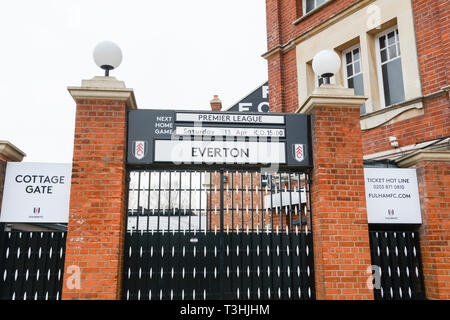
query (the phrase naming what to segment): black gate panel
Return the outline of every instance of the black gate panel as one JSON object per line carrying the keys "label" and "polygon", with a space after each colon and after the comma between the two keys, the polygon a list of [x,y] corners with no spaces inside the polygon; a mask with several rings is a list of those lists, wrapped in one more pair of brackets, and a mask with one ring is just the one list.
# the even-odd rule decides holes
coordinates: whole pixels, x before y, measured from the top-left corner
{"label": "black gate panel", "polygon": [[300,172],[290,172],[262,173],[258,171],[227,171],[139,170],[130,172],[127,231],[125,239],[123,278],[123,299],[138,300],[211,300],[228,299],[315,299],[315,291],[312,236],[311,230],[308,174]]}
{"label": "black gate panel", "polygon": [[[165,300],[246,299],[314,299],[314,282],[311,234],[305,235],[267,233],[221,234],[212,232],[200,233],[187,232],[183,233],[143,233],[136,232],[127,234],[123,283],[124,299],[136,300],[147,299]],[[222,250],[220,245],[222,241],[226,245]]]}
{"label": "black gate panel", "polygon": [[64,265],[66,236],[66,232],[34,232],[12,231],[10,232],[0,231],[0,299],[7,300],[57,300],[61,299]]}
{"label": "black gate panel", "polygon": [[374,276],[381,276],[380,287],[374,289],[374,295],[376,300],[416,300],[425,299],[425,293],[419,241],[419,232],[395,231],[370,231],[371,254],[372,264],[381,269],[376,270]]}

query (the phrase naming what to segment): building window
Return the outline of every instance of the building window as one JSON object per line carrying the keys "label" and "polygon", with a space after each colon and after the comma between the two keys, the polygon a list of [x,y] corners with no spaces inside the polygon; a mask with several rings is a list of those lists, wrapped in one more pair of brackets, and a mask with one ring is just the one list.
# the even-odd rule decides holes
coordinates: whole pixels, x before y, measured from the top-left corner
{"label": "building window", "polygon": [[381,100],[382,106],[389,106],[401,102],[405,100],[405,95],[402,70],[398,28],[394,27],[380,34],[376,37],[377,53],[377,60]]}
{"label": "building window", "polygon": [[[344,78],[346,87],[354,89],[355,95],[364,96],[364,87],[362,67],[361,63],[361,59],[360,46],[358,45],[343,51],[343,57],[344,65],[343,69],[344,73]],[[365,104],[361,106],[360,113],[365,114],[366,113]]]}
{"label": "building window", "polygon": [[303,0],[303,14],[305,14],[313,10],[327,1],[329,0]]}

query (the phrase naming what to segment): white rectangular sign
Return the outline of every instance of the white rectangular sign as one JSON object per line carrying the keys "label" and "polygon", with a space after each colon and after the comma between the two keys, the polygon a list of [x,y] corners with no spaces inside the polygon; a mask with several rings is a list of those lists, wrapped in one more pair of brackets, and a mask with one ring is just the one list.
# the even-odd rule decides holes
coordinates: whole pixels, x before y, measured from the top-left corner
{"label": "white rectangular sign", "polygon": [[155,149],[154,162],[171,162],[176,164],[203,163],[252,164],[265,164],[286,163],[285,143],[269,142],[220,141],[160,140],[155,140]]}
{"label": "white rectangular sign", "polygon": [[216,136],[239,137],[285,137],[285,129],[279,128],[271,129],[273,128],[235,128],[229,127],[225,128],[219,127],[176,127],[175,135],[184,136]]}
{"label": "white rectangular sign", "polygon": [[71,179],[72,168],[71,164],[16,162],[8,162],[7,164],[1,212],[0,217],[0,222],[45,223],[67,223],[69,215],[69,206]]}
{"label": "white rectangular sign", "polygon": [[205,122],[228,123],[234,123],[257,124],[284,124],[284,116],[272,115],[263,115],[265,114],[257,115],[237,114],[217,113],[176,113],[176,121],[195,122]]}
{"label": "white rectangular sign", "polygon": [[366,201],[368,217],[368,223],[387,224],[422,224],[416,169],[380,168],[364,168]]}
{"label": "white rectangular sign", "polygon": [[[302,190],[300,195],[298,191],[292,191],[290,192],[285,192],[270,194],[264,195],[264,209],[280,207],[281,199],[282,203],[281,207],[292,205],[299,205],[299,198],[301,198],[301,203],[304,204],[306,203],[306,192]],[[272,204],[273,201],[273,206]]]}

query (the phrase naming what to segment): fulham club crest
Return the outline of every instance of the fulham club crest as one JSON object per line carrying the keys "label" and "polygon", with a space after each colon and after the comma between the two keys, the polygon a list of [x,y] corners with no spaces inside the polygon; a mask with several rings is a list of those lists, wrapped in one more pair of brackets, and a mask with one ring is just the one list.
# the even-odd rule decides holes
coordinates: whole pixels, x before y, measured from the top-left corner
{"label": "fulham club crest", "polygon": [[394,210],[395,209],[388,209],[386,213],[386,219],[398,219],[397,211],[396,213]]}
{"label": "fulham club crest", "polygon": [[147,141],[134,141],[133,146],[134,153],[133,153],[135,158],[136,158],[139,160],[143,159],[147,153]]}
{"label": "fulham club crest", "polygon": [[299,162],[303,162],[304,160],[305,151],[304,144],[294,144],[294,156],[295,160]]}

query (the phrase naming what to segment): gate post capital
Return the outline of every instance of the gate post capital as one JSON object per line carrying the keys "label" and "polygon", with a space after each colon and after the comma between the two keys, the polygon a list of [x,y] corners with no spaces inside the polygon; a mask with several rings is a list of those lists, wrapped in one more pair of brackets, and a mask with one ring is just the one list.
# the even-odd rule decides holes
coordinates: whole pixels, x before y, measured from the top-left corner
{"label": "gate post capital", "polygon": [[133,89],[126,88],[125,83],[116,79],[115,77],[97,76],[88,80],[82,80],[82,84],[80,87],[70,86],[67,88],[74,100],[77,101],[81,99],[109,100],[124,101],[128,109],[136,109],[137,107]]}
{"label": "gate post capital", "polygon": [[363,161],[362,134],[360,126],[360,107],[367,98],[360,96],[355,96],[353,90],[333,85],[325,85],[315,89],[296,112],[311,114],[313,161],[311,192],[311,214],[313,238],[316,291],[316,299],[373,299],[373,292],[367,284],[370,275],[366,272],[371,265],[370,246],[365,195]]}
{"label": "gate post capital", "polygon": [[312,93],[300,106],[296,111],[296,113],[311,114],[315,106],[334,106],[351,108],[355,108],[359,109],[363,103],[364,104],[368,97],[360,96],[356,96],[354,93],[354,89],[344,87],[336,85],[321,85],[323,86],[314,89]]}

